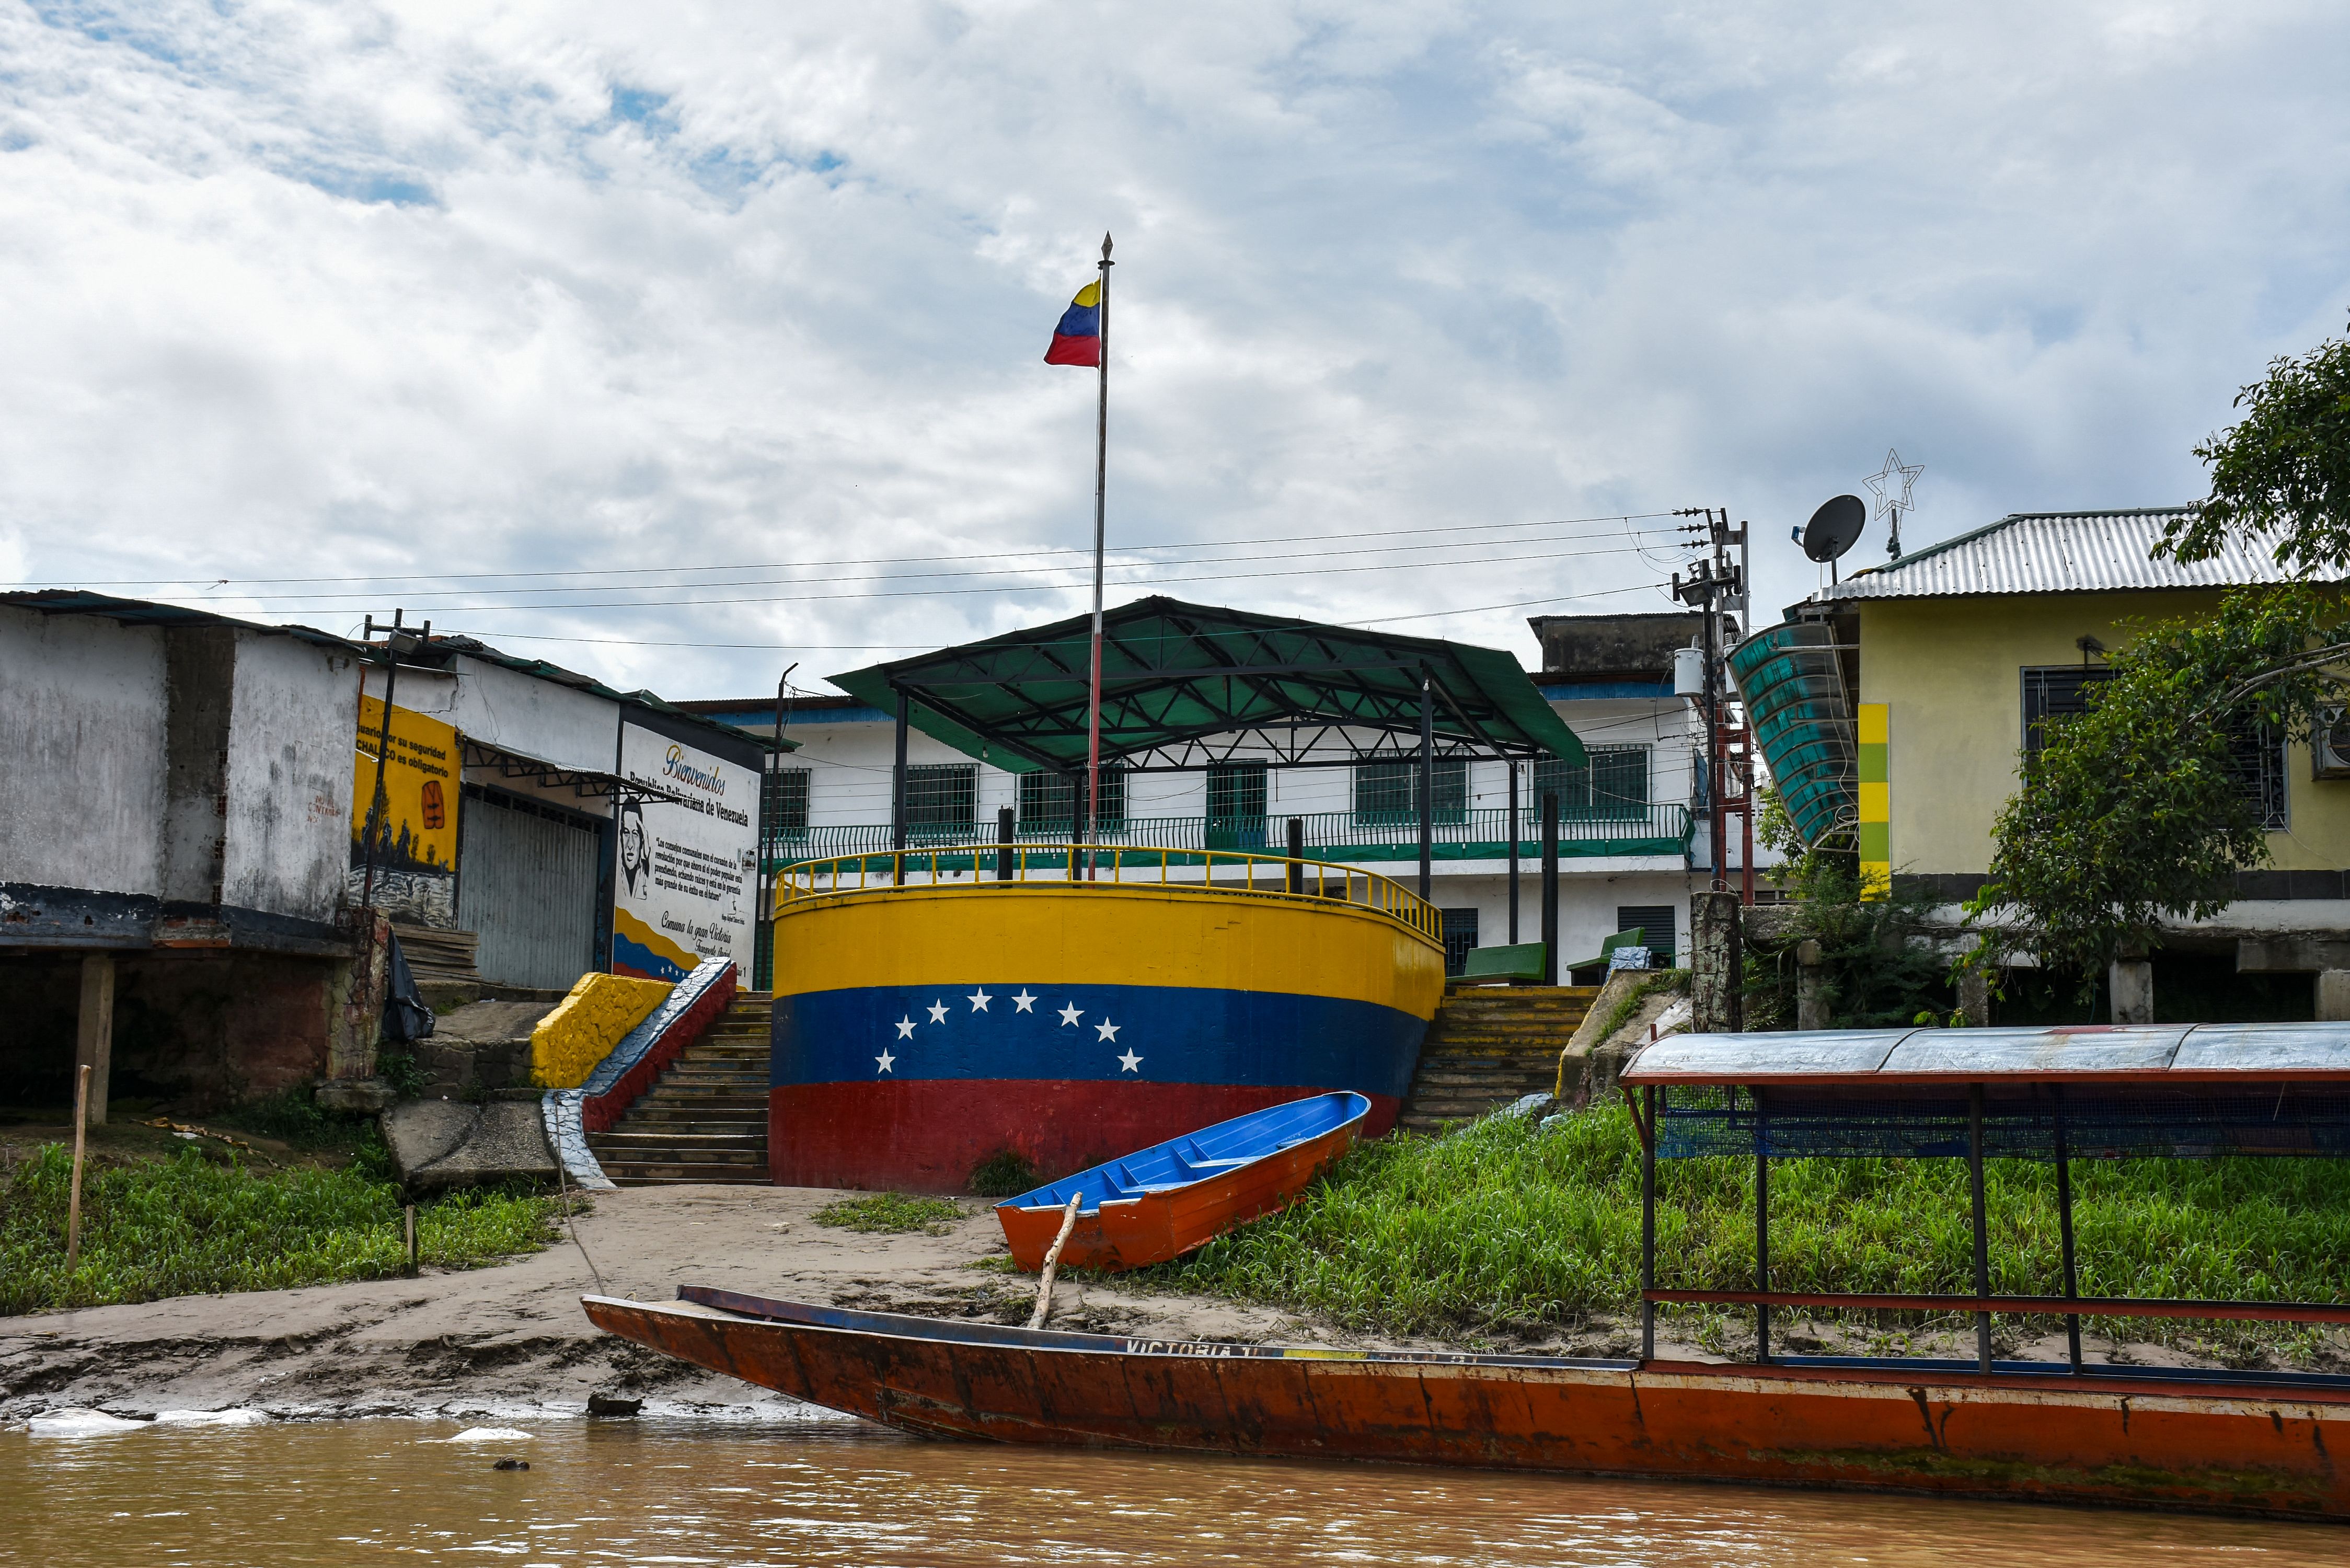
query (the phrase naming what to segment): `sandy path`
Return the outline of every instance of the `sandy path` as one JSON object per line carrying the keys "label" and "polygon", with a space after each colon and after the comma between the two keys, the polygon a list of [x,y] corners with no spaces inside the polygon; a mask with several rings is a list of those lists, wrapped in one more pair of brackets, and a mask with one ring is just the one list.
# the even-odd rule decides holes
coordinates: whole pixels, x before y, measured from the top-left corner
{"label": "sandy path", "polygon": [[[595,1330],[577,1302],[594,1284],[579,1250],[568,1242],[494,1268],[425,1272],[424,1277],[165,1301],[0,1319],[0,1420],[78,1406],[128,1413],[253,1407],[286,1416],[579,1410],[593,1391],[647,1397],[650,1408],[778,1404],[765,1392],[657,1356]],[[843,1193],[806,1189],[690,1187],[634,1189],[599,1195],[577,1233],[611,1293],[660,1301],[685,1282],[878,1310],[1024,1320],[1035,1279],[969,1264],[1006,1254],[998,1225],[982,1204],[943,1236],[864,1234],[814,1225],[811,1214]],[[1055,1325],[1196,1337],[1338,1343],[1284,1314],[1195,1299],[1143,1295],[1065,1282],[1056,1293]]]}

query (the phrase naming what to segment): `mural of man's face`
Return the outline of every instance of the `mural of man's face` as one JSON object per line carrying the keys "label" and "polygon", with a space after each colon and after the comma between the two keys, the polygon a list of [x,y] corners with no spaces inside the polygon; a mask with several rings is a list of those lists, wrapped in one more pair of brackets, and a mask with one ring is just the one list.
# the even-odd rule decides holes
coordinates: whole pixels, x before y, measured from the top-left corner
{"label": "mural of man's face", "polygon": [[642,864],[644,856],[643,826],[640,818],[632,815],[624,818],[622,832],[622,852],[624,864],[632,870]]}

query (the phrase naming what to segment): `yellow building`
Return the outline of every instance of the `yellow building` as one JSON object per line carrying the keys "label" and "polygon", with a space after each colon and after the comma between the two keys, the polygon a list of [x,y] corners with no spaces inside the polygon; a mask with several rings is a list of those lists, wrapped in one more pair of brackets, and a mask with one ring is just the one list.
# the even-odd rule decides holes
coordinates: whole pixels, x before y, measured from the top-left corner
{"label": "yellow building", "polygon": [[[2149,623],[2207,612],[2229,586],[2282,580],[2284,575],[2263,552],[2232,544],[2217,560],[2184,566],[2148,554],[2177,509],[2015,515],[1825,588],[1739,648],[1731,661],[1764,754],[1806,839],[1856,843],[1866,875],[1912,879],[1954,904],[1981,887],[1991,853],[1992,821],[2017,787],[2020,760],[2039,718],[2080,711],[2085,691],[2108,675],[2106,657]],[[2179,932],[2165,950],[2232,958],[2239,971],[2279,973],[2350,970],[2350,767],[2319,767],[2308,749],[2245,737],[2244,778],[2270,824],[2271,866],[2239,875],[2239,900],[2219,921]]]}

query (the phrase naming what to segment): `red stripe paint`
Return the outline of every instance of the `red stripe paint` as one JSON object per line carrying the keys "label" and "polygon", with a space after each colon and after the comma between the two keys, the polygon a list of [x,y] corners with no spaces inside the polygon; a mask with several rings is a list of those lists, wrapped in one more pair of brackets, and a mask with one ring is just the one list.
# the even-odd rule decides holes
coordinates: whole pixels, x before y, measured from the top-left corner
{"label": "red stripe paint", "polygon": [[609,1132],[636,1100],[648,1091],[688,1045],[708,1030],[730,1008],[736,987],[737,971],[731,968],[667,1028],[648,1052],[603,1094],[585,1098],[580,1106],[583,1129],[588,1132]]}
{"label": "red stripe paint", "polygon": [[[1235,1085],[990,1079],[779,1085],[770,1091],[769,1167],[776,1184],[946,1194],[967,1191],[971,1171],[982,1159],[1007,1147],[1027,1157],[1045,1179],[1055,1179],[1231,1117],[1324,1091],[1324,1085]],[[1396,1096],[1368,1096],[1372,1107],[1360,1130],[1365,1137],[1390,1130],[1400,1106]]]}
{"label": "red stripe paint", "polygon": [[1099,339],[1097,336],[1075,337],[1055,333],[1045,359],[1046,364],[1093,367],[1098,367]]}

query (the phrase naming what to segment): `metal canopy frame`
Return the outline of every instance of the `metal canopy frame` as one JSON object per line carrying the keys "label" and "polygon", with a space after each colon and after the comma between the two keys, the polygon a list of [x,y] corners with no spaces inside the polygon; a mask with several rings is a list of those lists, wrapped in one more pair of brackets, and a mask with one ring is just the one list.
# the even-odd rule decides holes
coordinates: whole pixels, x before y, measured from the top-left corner
{"label": "metal canopy frame", "polygon": [[[1420,895],[1431,888],[1433,763],[1439,758],[1555,759],[1586,766],[1585,749],[1506,651],[1194,604],[1153,595],[1104,613],[1098,760],[1133,773],[1194,772],[1241,760],[1292,768],[1411,763],[1419,769]],[[897,719],[891,815],[896,848],[907,846],[906,772],[909,728],[916,728],[966,754],[1018,774],[1045,770],[1084,778],[1091,747],[1091,617],[1081,617],[831,677],[836,685]],[[1091,813],[1081,805],[1075,822],[1082,842]]]}
{"label": "metal canopy frame", "polygon": [[495,769],[502,779],[526,779],[548,789],[568,788],[583,799],[604,799],[618,795],[691,805],[691,797],[657,786],[627,780],[610,773],[569,767],[528,756],[461,733],[463,765],[465,769]]}

